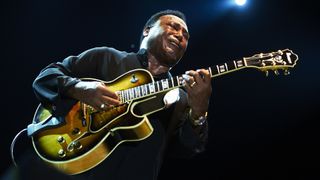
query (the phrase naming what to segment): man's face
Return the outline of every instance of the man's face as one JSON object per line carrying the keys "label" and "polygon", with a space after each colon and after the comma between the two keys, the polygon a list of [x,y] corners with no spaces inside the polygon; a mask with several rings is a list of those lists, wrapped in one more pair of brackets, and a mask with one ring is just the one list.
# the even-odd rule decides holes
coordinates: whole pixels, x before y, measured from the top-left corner
{"label": "man's face", "polygon": [[148,33],[149,39],[147,45],[148,45],[148,49],[159,61],[162,65],[171,67],[177,63],[181,59],[185,52],[187,47],[189,36],[187,26],[183,20],[176,16],[172,15],[165,15],[160,17],[158,21],[151,27]]}

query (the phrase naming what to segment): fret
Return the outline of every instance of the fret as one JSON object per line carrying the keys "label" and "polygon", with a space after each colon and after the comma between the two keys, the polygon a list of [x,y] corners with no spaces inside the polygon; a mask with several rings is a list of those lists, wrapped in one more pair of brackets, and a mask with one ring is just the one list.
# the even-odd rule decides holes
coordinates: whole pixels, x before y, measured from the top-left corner
{"label": "fret", "polygon": [[168,89],[168,85],[169,87],[168,83],[168,79],[163,79],[165,80],[161,80],[161,83],[163,90]]}
{"label": "fret", "polygon": [[208,69],[210,76],[211,77],[213,77],[212,71],[210,66]]}
{"label": "fret", "polygon": [[131,89],[132,97],[131,99],[134,99],[135,97],[135,88],[129,88]]}
{"label": "fret", "polygon": [[220,74],[220,70],[218,65],[216,65],[217,72]]}
{"label": "fret", "polygon": [[230,71],[228,69],[227,63],[224,63],[226,71]]}
{"label": "fret", "polygon": [[160,89],[162,90],[160,91],[165,90],[164,85],[163,87],[164,83],[163,85],[163,80],[161,80],[160,79],[159,84],[161,87]]}
{"label": "fret", "polygon": [[140,97],[140,91],[138,87],[133,88],[135,89],[135,98]]}
{"label": "fret", "polygon": [[140,87],[139,86],[136,87],[137,91],[137,97],[141,97],[141,95],[140,92],[141,94]]}
{"label": "fret", "polygon": [[173,77],[169,78],[171,79],[171,84],[172,82],[171,87],[173,87],[175,86],[174,82],[174,78]]}
{"label": "fret", "polygon": [[232,61],[226,63],[228,71],[230,71],[238,68],[235,67],[235,65],[234,61],[230,62]]}
{"label": "fret", "polygon": [[127,89],[126,92],[127,96],[127,100],[130,100],[130,96],[129,89]]}
{"label": "fret", "polygon": [[141,89],[142,96],[145,96],[146,95],[145,86],[146,85],[142,85],[141,87],[140,85]]}
{"label": "fret", "polygon": [[154,87],[154,92],[157,92],[158,90],[157,82],[156,81],[153,83]]}
{"label": "fret", "polygon": [[217,75],[218,73],[219,75],[218,69],[213,67],[210,67],[211,73],[212,76],[210,77],[213,77]]}
{"label": "fret", "polygon": [[236,70],[238,68],[236,62],[237,61],[233,61],[233,63]]}
{"label": "fret", "polygon": [[148,88],[148,84],[145,84],[144,86],[146,93],[146,95],[150,94],[150,92]]}
{"label": "fret", "polygon": [[137,96],[137,91],[136,87],[131,88],[133,89],[133,98],[136,98]]}
{"label": "fret", "polygon": [[142,91],[140,86],[138,86],[139,97],[140,97],[144,96],[142,95]]}
{"label": "fret", "polygon": [[125,95],[125,90],[122,90],[122,95],[123,93],[122,97],[123,95],[123,102],[127,101],[126,100]]}
{"label": "fret", "polygon": [[123,98],[122,102],[125,102],[125,94],[123,89],[121,92],[122,96],[122,100]]}
{"label": "fret", "polygon": [[184,80],[182,76],[183,75],[179,76],[179,86],[183,86],[184,84],[184,82],[183,84]]}
{"label": "fret", "polygon": [[161,81],[157,81],[157,83],[159,87],[159,91],[162,91],[163,90],[162,83],[159,82]]}
{"label": "fret", "polygon": [[157,80],[155,83],[155,92],[159,92],[160,90],[159,86],[159,82]]}
{"label": "fret", "polygon": [[137,98],[138,94],[137,92],[137,88],[135,87],[133,87],[133,97],[136,98]]}
{"label": "fret", "polygon": [[143,95],[144,97],[143,90],[143,86],[138,86],[139,88],[141,98]]}
{"label": "fret", "polygon": [[134,86],[132,89],[131,87],[132,95],[132,99],[137,98],[135,96],[136,94]]}
{"label": "fret", "polygon": [[128,90],[125,90],[125,95],[127,102],[129,99],[129,94]]}
{"label": "fret", "polygon": [[130,100],[134,98],[134,93],[132,88],[129,89],[130,99],[129,97]]}
{"label": "fret", "polygon": [[155,92],[155,88],[154,83],[149,83],[149,86],[150,94]]}
{"label": "fret", "polygon": [[245,58],[243,58],[243,63],[244,61],[245,66],[247,66],[247,63]]}
{"label": "fret", "polygon": [[180,76],[176,76],[177,84],[177,86],[180,86],[179,77]]}

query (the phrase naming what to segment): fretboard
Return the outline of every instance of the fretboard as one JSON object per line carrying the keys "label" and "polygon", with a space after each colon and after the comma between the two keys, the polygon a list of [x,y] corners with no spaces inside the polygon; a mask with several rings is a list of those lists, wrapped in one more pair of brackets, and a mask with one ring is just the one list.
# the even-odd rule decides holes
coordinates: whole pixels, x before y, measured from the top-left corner
{"label": "fretboard", "polygon": [[247,67],[247,64],[245,59],[240,59],[242,60],[236,60],[227,62],[223,64],[217,64],[219,65],[209,67],[208,69],[210,73],[211,77],[214,77],[218,76],[231,72]]}
{"label": "fretboard", "polygon": [[[183,80],[182,75],[178,75],[180,76],[176,76],[169,78],[164,79],[146,84],[123,90],[117,92],[120,98],[121,102],[127,102],[133,100],[142,98],[150,95],[155,94],[173,89],[183,86]],[[237,60],[228,62],[207,68],[209,70],[211,77],[214,77],[222,75],[236,70],[241,69],[247,66],[245,59],[241,59],[243,60]]]}

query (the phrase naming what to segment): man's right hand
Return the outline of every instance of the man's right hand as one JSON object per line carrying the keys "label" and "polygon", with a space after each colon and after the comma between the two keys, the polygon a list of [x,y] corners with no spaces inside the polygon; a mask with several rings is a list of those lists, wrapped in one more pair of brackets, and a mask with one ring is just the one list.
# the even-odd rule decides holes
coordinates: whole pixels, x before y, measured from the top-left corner
{"label": "man's right hand", "polygon": [[71,97],[87,104],[93,107],[98,110],[103,110],[109,106],[119,105],[120,103],[119,98],[116,93],[115,93],[109,89],[108,88],[104,83],[95,81],[80,81],[80,82],[70,89],[67,94]]}

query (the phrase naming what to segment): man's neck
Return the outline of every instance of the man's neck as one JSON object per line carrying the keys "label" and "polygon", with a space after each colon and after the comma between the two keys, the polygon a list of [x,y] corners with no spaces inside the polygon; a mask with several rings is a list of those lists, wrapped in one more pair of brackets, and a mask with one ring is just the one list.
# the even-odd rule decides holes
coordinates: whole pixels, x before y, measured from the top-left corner
{"label": "man's neck", "polygon": [[165,66],[161,65],[157,59],[150,53],[148,53],[148,69],[151,73],[153,75],[157,75],[168,72],[170,69],[170,67]]}

